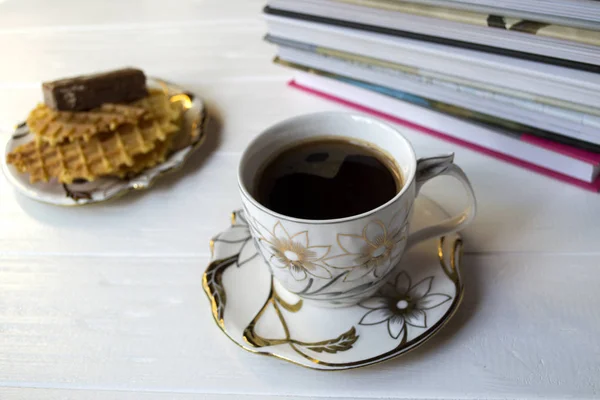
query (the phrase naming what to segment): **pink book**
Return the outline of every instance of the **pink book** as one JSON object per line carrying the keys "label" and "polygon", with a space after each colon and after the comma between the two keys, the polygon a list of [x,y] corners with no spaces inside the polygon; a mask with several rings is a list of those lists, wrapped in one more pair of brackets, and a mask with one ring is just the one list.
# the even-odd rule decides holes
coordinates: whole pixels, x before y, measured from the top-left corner
{"label": "pink book", "polygon": [[[303,86],[292,80],[287,84],[293,88],[298,89],[316,96],[329,100],[392,122],[401,125],[405,126],[444,140],[522,167],[543,175],[568,183],[590,191],[596,192],[600,191],[600,176],[594,181],[590,183],[573,178],[547,169],[517,158],[456,138],[450,136],[443,133],[396,117],[365,106],[348,101],[338,97]],[[600,155],[598,154],[578,149],[527,134],[524,134],[520,139],[531,144],[551,150],[595,165],[600,164]]]}
{"label": "pink book", "polygon": [[520,140],[552,151],[566,155],[572,158],[581,160],[590,164],[596,165],[600,164],[600,153],[596,153],[577,148],[533,135],[525,133],[521,135]]}

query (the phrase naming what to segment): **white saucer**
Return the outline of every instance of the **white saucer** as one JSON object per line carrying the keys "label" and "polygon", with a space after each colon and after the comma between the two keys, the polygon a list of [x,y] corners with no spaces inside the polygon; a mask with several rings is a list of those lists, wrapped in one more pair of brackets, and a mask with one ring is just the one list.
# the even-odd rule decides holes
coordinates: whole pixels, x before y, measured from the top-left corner
{"label": "white saucer", "polygon": [[[455,234],[440,239],[424,242],[413,248],[405,255],[380,293],[356,306],[335,309],[319,308],[303,302],[295,295],[287,291],[271,278],[268,267],[257,253],[242,211],[232,213],[232,226],[211,240],[212,261],[203,275],[203,286],[211,305],[213,316],[219,327],[228,337],[244,349],[254,353],[269,355],[305,367],[322,370],[339,370],[361,367],[387,360],[405,353],[422,344],[442,328],[458,308],[463,294],[463,284],[459,272],[462,243],[459,235]],[[411,229],[417,229],[448,217],[443,209],[433,201],[420,196],[415,203]]]}
{"label": "white saucer", "polygon": [[13,166],[6,163],[6,155],[20,145],[33,140],[33,135],[29,131],[25,123],[19,124],[6,146],[5,154],[2,158],[2,169],[9,182],[22,194],[32,199],[51,204],[65,206],[90,204],[105,201],[127,193],[132,190],[144,189],[149,188],[158,177],[181,166],[196,149],[202,144],[206,131],[205,126],[207,119],[204,103],[199,97],[187,93],[181,88],[175,85],[156,78],[148,78],[147,83],[148,87],[162,89],[174,99],[181,100],[185,108],[182,130],[178,136],[174,145],[175,149],[164,162],[146,170],[134,177],[125,179],[113,178],[100,178],[92,182],[75,183],[67,185],[59,183],[55,180],[46,183],[42,182],[30,183],[28,174],[21,173]]}

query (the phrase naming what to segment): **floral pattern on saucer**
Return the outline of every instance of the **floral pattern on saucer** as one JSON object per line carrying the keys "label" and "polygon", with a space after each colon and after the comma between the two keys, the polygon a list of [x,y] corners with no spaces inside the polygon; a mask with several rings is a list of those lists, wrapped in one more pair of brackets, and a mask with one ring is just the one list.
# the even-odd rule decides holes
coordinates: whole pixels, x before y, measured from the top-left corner
{"label": "floral pattern on saucer", "polygon": [[[239,346],[253,353],[268,355],[309,368],[325,370],[349,369],[374,364],[403,354],[420,345],[441,329],[457,309],[462,297],[463,287],[459,272],[461,248],[461,239],[457,234],[421,243],[407,252],[400,263],[391,274],[391,279],[372,297],[357,305],[341,308],[318,308],[283,288],[272,276],[257,247],[250,234],[250,227],[242,210],[232,214],[232,226],[212,239],[213,260],[204,273],[203,286],[209,300],[213,317],[221,330]],[[269,232],[275,236],[292,242],[296,240],[304,244],[301,249],[286,242],[275,242],[271,236],[269,243],[277,249],[266,255],[272,257],[285,255],[288,268],[293,268],[293,256],[285,251],[310,252],[312,246],[306,232],[289,232],[277,225]],[[420,197],[416,201],[411,225],[414,230],[446,217],[445,212],[433,201]],[[328,250],[309,254],[313,263],[326,259]]]}
{"label": "floral pattern on saucer", "polygon": [[361,325],[374,325],[387,322],[388,332],[392,338],[397,339],[402,335],[402,341],[406,341],[408,333],[407,325],[417,328],[427,328],[427,321],[426,310],[430,310],[443,304],[452,298],[448,295],[439,293],[429,294],[434,277],[428,277],[413,286],[410,277],[406,271],[401,271],[397,276],[394,282],[387,282],[377,295],[359,303],[360,306],[370,310],[363,317],[359,323]]}
{"label": "floral pattern on saucer", "polygon": [[[161,176],[180,167],[203,142],[206,132],[205,126],[208,119],[203,101],[198,97],[185,92],[182,88],[162,80],[148,78],[148,86],[162,89],[169,95],[172,101],[181,101],[185,109],[183,117],[182,130],[175,143],[176,150],[162,163],[143,171],[139,174],[129,178],[103,177],[91,182],[82,181],[69,184],[62,184],[55,181],[30,183],[28,174],[19,173],[13,166],[6,163],[6,157],[2,156],[2,168],[8,181],[21,193],[32,199],[55,205],[70,206],[89,204],[105,201],[125,194],[133,190],[147,189]],[[33,135],[29,131],[26,124],[22,123],[17,126],[14,133],[6,145],[5,155],[20,145],[30,141]]]}

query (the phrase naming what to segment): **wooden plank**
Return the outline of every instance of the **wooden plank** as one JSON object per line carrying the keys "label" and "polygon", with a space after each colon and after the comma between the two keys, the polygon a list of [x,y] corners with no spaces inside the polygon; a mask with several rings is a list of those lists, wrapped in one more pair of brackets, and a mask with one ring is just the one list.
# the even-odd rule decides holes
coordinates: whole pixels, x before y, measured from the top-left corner
{"label": "wooden plank", "polygon": [[600,256],[504,255],[465,256],[463,271],[467,288],[464,303],[449,324],[426,345],[406,356],[369,368],[339,373],[326,373],[304,369],[278,360],[246,353],[226,338],[213,323],[208,304],[200,287],[201,276],[207,259],[200,257],[139,258],[121,257],[32,257],[4,258],[0,260],[0,387],[19,387],[189,393],[245,393],[250,395],[433,398],[491,398],[564,397],[591,398],[599,395],[600,316],[594,308],[600,301],[598,289]]}
{"label": "wooden plank", "polygon": [[143,26],[132,28],[118,28],[107,30],[74,31],[70,30],[39,33],[20,33],[0,35],[0,49],[5,52],[5,59],[20,61],[4,63],[0,68],[11,75],[2,75],[0,82],[7,82],[13,85],[20,82],[28,83],[59,78],[70,75],[131,65],[142,68],[150,75],[193,78],[197,82],[202,82],[202,76],[226,78],[235,75],[250,78],[256,75],[272,74],[274,70],[282,71],[281,67],[270,66],[270,58],[263,58],[268,54],[274,54],[275,47],[264,42],[262,38],[266,31],[260,20],[243,23],[215,21],[208,25]]}
{"label": "wooden plank", "polygon": [[241,24],[254,19],[259,15],[265,2],[261,0],[246,0],[237,2],[230,7],[223,7],[222,2],[218,0],[188,1],[182,1],[169,3],[159,0],[145,0],[141,2],[125,2],[117,0],[108,0],[97,3],[81,2],[74,0],[56,0],[50,6],[43,0],[19,0],[18,2],[10,1],[0,2],[1,11],[0,18],[0,34],[28,31],[78,29],[98,29],[104,27],[108,29],[125,26],[155,25],[173,23],[202,23],[218,21],[237,20]]}
{"label": "wooden plank", "polygon": [[[267,29],[260,16],[264,0],[240,1],[227,8],[218,0],[167,2],[156,0],[129,2],[109,0],[97,4],[70,0],[38,0],[0,1],[0,91],[0,142],[7,140],[11,126],[23,118],[40,97],[40,81],[91,71],[133,65],[182,85],[206,98],[221,127],[204,149],[183,170],[158,183],[150,192],[133,194],[115,202],[91,207],[66,209],[42,205],[16,195],[4,177],[0,175],[0,399],[157,399],[286,398],[292,400],[312,398],[595,398],[599,397],[600,318],[594,307],[600,303],[599,272],[600,203],[594,195],[403,128],[420,157],[452,151],[473,182],[480,204],[477,220],[464,233],[467,254],[464,269],[467,288],[465,302],[449,325],[424,347],[407,356],[367,369],[331,374],[307,370],[272,359],[248,354],[226,339],[214,325],[199,281],[208,258],[208,238],[228,225],[228,213],[239,206],[235,177],[240,152],[259,131],[282,119],[304,113],[343,108],[286,88],[291,71],[270,64],[276,49],[261,40]],[[461,193],[447,186],[450,182],[439,179],[423,189],[453,211],[461,207]]]}
{"label": "wooden plank", "polygon": [[[207,99],[212,113],[220,123],[219,134],[210,152],[202,153],[183,170],[145,194],[135,194],[109,205],[79,210],[63,210],[36,204],[16,195],[4,179],[0,176],[0,215],[4,228],[0,232],[0,254],[25,252],[95,254],[166,254],[205,255],[207,239],[222,227],[229,212],[239,206],[235,175],[240,153],[253,137],[268,126],[291,116],[325,110],[344,110],[344,108],[287,88],[284,84],[292,72],[271,65],[272,47],[261,42],[262,30],[259,23],[246,26],[226,25],[212,31],[201,25],[193,26],[190,31],[142,28],[83,32],[57,31],[42,35],[23,33],[0,36],[0,49],[10,61],[0,65],[0,83],[4,96],[0,96],[0,138],[7,141],[11,125],[24,118],[28,111],[40,98],[39,84],[41,80],[97,68],[113,67],[124,63],[141,66],[165,78],[181,84]],[[598,253],[596,239],[600,234],[600,205],[595,194],[586,192],[407,129],[401,130],[414,145],[419,157],[455,151],[457,163],[463,167],[473,182],[479,201],[479,214],[474,224],[465,231],[468,252],[575,252]],[[423,192],[441,200],[451,210],[458,210],[463,200],[460,192],[446,180],[438,180],[425,187]],[[116,57],[102,56],[114,53]]]}
{"label": "wooden plank", "polygon": [[[35,202],[17,194],[4,178],[0,176],[0,254],[92,254],[105,255],[124,254],[144,256],[160,254],[185,255],[208,255],[208,239],[227,226],[229,212],[240,207],[236,176],[239,153],[218,152],[206,153],[201,152],[180,171],[162,179],[149,191],[134,193],[110,203],[79,208],[59,208]],[[600,203],[595,195],[523,171],[515,167],[486,159],[482,156],[457,149],[457,162],[462,165],[473,182],[479,200],[479,211],[475,222],[464,231],[467,253],[513,252],[553,252],[562,253],[581,252],[598,254],[597,239],[600,235]],[[459,210],[464,199],[456,184],[448,179],[440,178],[427,185],[423,191],[428,196],[439,199],[450,210]],[[431,142],[421,154],[434,154],[451,149],[449,145]],[[429,139],[415,136],[424,148]],[[493,173],[499,178],[494,182]]]}
{"label": "wooden plank", "polygon": [[[76,390],[54,389],[8,388],[0,388],[0,397],[4,400],[29,400],[33,399],[38,400],[200,400],[220,400],[235,399],[246,400],[281,399],[281,397],[276,395],[249,395],[237,393],[210,394],[204,393],[181,393],[169,392],[163,393],[134,391],[136,392],[104,390]],[[325,397],[301,396],[285,396],[285,400],[299,400],[324,399],[347,400],[364,400],[373,398],[355,398],[329,396]]]}

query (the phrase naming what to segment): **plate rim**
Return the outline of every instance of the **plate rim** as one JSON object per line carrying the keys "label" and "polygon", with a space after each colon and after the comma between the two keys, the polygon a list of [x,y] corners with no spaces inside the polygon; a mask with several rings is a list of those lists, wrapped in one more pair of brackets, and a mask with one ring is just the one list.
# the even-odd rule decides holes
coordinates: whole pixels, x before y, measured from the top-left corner
{"label": "plate rim", "polygon": [[[221,233],[229,230],[235,225],[237,216],[244,210],[237,210],[230,213],[231,225],[210,239],[211,260],[202,275],[202,286],[210,304],[213,320],[222,332],[235,344],[246,351],[255,354],[272,357],[308,369],[322,371],[342,371],[373,366],[407,354],[420,347],[434,337],[438,332],[442,330],[455,315],[463,301],[465,289],[461,271],[463,252],[463,239],[459,232],[451,233],[437,238],[437,245],[438,255],[442,261],[445,253],[443,250],[446,237],[454,235],[454,239],[450,246],[450,260],[454,262],[456,270],[456,294],[452,303],[449,308],[437,322],[423,334],[421,338],[411,345],[398,350],[395,348],[379,355],[371,357],[368,361],[363,362],[359,361],[353,362],[347,366],[336,366],[323,368],[323,364],[316,362],[312,364],[304,364],[285,356],[268,351],[262,351],[246,347],[233,338],[225,328],[224,322],[219,321],[215,308],[215,301],[208,286],[207,277],[208,271],[216,264],[223,262],[227,259],[214,259],[214,239]],[[424,195],[420,195],[419,198],[424,198],[435,205],[444,215],[448,216],[447,212],[439,203]]]}
{"label": "plate rim", "polygon": [[63,207],[79,207],[87,205],[96,204],[116,200],[134,191],[139,191],[151,189],[157,180],[170,173],[179,170],[188,160],[195,151],[205,142],[207,135],[207,128],[209,117],[206,107],[206,103],[204,99],[192,92],[188,92],[181,86],[158,77],[148,76],[147,80],[153,82],[157,85],[163,88],[168,88],[177,92],[175,95],[180,94],[185,94],[192,97],[192,102],[197,102],[199,110],[198,115],[198,139],[194,142],[170,155],[168,159],[152,168],[154,168],[164,164],[172,157],[187,149],[190,149],[180,162],[171,167],[159,172],[144,185],[129,184],[116,192],[101,199],[86,199],[86,201],[79,201],[66,196],[71,201],[60,202],[56,202],[42,196],[34,189],[25,186],[19,182],[17,180],[6,161],[6,155],[13,139],[14,133],[24,125],[24,121],[15,125],[11,134],[4,147],[3,157],[0,163],[3,174],[16,191],[20,194],[30,199],[46,204]]}

